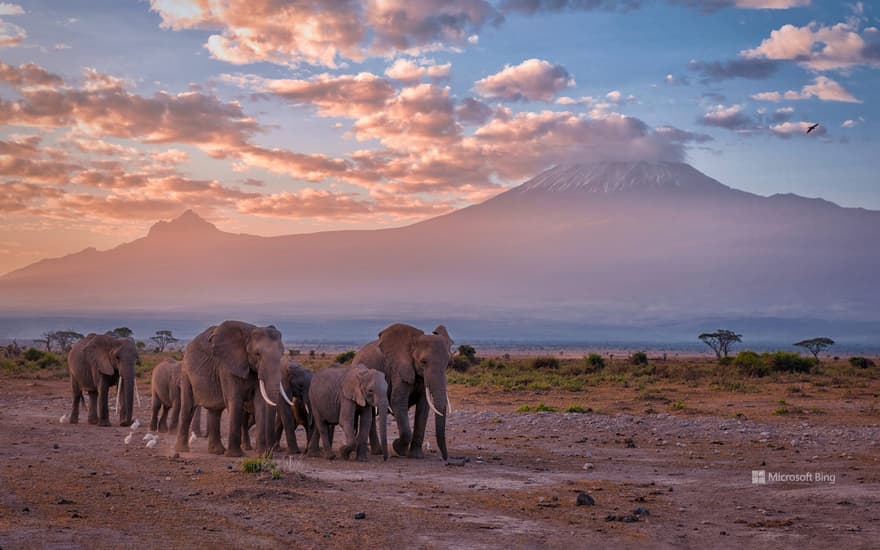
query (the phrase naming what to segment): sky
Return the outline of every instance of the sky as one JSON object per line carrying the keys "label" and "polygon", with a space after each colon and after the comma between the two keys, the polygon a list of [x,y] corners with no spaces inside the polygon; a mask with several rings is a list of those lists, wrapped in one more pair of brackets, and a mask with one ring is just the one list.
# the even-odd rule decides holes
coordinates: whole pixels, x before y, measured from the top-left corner
{"label": "sky", "polygon": [[876,133],[880,111],[880,6],[865,2],[806,0],[310,0],[103,0],[37,1],[0,3],[0,273],[92,246],[102,250],[141,236],[158,219],[171,219],[190,207],[226,231],[268,235],[405,225],[485,200],[559,163],[610,160],[684,161],[727,185],[759,194],[792,193],[831,200],[843,206],[880,210]]}

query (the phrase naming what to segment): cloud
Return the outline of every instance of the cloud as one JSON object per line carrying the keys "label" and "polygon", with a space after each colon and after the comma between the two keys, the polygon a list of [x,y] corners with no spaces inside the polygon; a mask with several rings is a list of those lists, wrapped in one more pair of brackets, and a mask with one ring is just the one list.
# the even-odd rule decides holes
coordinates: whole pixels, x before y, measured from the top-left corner
{"label": "cloud", "polygon": [[[506,13],[518,12],[530,15],[542,12],[583,11],[601,10],[606,11],[629,11],[638,9],[649,3],[642,0],[502,0],[501,5],[502,11]],[[683,5],[707,13],[711,13],[724,8],[763,9],[786,9],[811,5],[811,0],[668,0],[673,5]]]}
{"label": "cloud", "polygon": [[858,117],[858,119],[848,119],[841,123],[841,127],[846,128],[853,128],[864,122],[864,117]]}
{"label": "cloud", "polygon": [[668,0],[673,4],[684,5],[701,11],[705,13],[712,13],[721,9],[728,8],[750,9],[757,10],[781,10],[807,6],[811,5],[811,0]]}
{"label": "cloud", "polygon": [[[771,132],[778,137],[785,139],[790,139],[791,137],[799,135],[808,136],[807,131],[812,124],[811,122],[802,122],[786,122],[779,124],[770,126]],[[810,132],[809,136],[823,136],[828,133],[826,129],[822,124]]]}
{"label": "cloud", "polygon": [[63,191],[53,187],[33,183],[17,181],[10,182],[0,182],[0,212],[8,214],[26,211],[35,203],[40,202],[44,202],[51,198],[57,198],[63,196]]}
{"label": "cloud", "polygon": [[492,114],[492,109],[484,103],[474,98],[465,98],[455,109],[455,113],[458,120],[464,124],[473,125],[480,125],[486,122]]}
{"label": "cloud", "polygon": [[777,61],[756,58],[754,59],[736,59],[723,62],[711,62],[692,60],[688,65],[689,69],[701,74],[701,81],[705,83],[721,81],[736,78],[742,78],[756,80],[761,80],[769,78],[779,71],[780,65]]}
{"label": "cloud", "polygon": [[60,76],[50,73],[41,67],[30,63],[21,65],[17,67],[0,62],[0,82],[17,89],[35,87],[56,87],[63,84],[63,80]]}
{"label": "cloud", "polygon": [[540,101],[549,102],[560,90],[575,85],[574,79],[564,67],[539,59],[528,59],[516,66],[506,65],[503,70],[480,80],[475,83],[474,89],[484,97],[500,99],[506,101]]}
{"label": "cloud", "polygon": [[837,82],[825,76],[817,76],[812,84],[804,85],[800,91],[790,90],[783,93],[776,91],[758,93],[751,96],[752,99],[761,101],[778,102],[782,100],[801,100],[815,98],[824,101],[829,101],[853,103],[862,103],[862,101],[855,97],[841,85]]}
{"label": "cloud", "polygon": [[9,3],[5,2],[0,2],[0,16],[8,16],[23,15],[25,12],[22,7],[16,4]]}
{"label": "cloud", "polygon": [[380,109],[395,93],[394,89],[387,80],[367,72],[363,72],[355,75],[345,75],[335,76],[327,74],[320,74],[304,80],[282,79],[266,79],[255,76],[246,76],[242,77],[226,76],[224,80],[246,86],[269,95],[297,104],[315,105],[322,116],[342,116],[353,117],[371,113]]}
{"label": "cloud", "polygon": [[0,19],[0,47],[9,46],[15,46],[22,42],[27,36],[27,34],[25,30],[17,25]]}
{"label": "cloud", "polygon": [[385,145],[395,149],[406,150],[450,141],[460,134],[461,130],[455,119],[454,103],[451,97],[449,88],[425,83],[412,87],[404,88],[378,112],[359,118],[352,126],[357,140],[378,139]]}
{"label": "cloud", "polygon": [[414,84],[427,77],[433,80],[441,80],[448,79],[451,71],[451,63],[439,65],[432,63],[418,64],[409,59],[399,58],[385,71],[385,75],[390,78],[406,84]]}
{"label": "cloud", "polygon": [[880,31],[873,28],[866,29],[860,33],[857,27],[849,23],[840,23],[829,27],[812,22],[802,28],[787,24],[774,31],[757,47],[739,52],[743,57],[752,59],[791,60],[815,71],[838,70],[863,65],[880,67]]}
{"label": "cloud", "polygon": [[704,125],[718,127],[738,131],[748,131],[756,129],[756,123],[750,116],[745,113],[742,105],[736,105],[726,106],[719,104],[714,106],[700,118],[699,122]]}
{"label": "cloud", "polygon": [[370,56],[384,56],[399,52],[416,53],[444,47],[466,44],[469,37],[488,24],[500,24],[502,17],[487,0],[392,0],[360,2],[352,0],[281,2],[274,0],[230,0],[223,2],[209,2],[202,0],[151,0],[151,9],[160,15],[163,27],[175,30],[192,29],[208,29],[220,32],[209,36],[206,47],[215,58],[237,64],[253,63],[262,61],[288,65],[307,63],[335,68],[343,60],[361,61]]}

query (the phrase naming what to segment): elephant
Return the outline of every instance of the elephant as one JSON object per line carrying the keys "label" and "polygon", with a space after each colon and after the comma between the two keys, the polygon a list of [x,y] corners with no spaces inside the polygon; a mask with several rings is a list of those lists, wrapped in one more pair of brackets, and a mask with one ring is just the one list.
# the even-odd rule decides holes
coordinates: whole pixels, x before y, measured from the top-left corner
{"label": "elephant", "polygon": [[378,425],[384,461],[388,459],[387,440],[388,388],[384,376],[381,372],[367,368],[363,365],[347,366],[336,365],[315,372],[309,392],[309,397],[314,418],[314,429],[309,441],[308,456],[315,456],[319,453],[318,440],[322,440],[324,447],[324,456],[331,460],[334,456],[332,449],[332,434],[336,424],[341,425],[346,437],[346,442],[340,452],[346,460],[354,450],[359,461],[366,461],[368,438],[374,423],[374,407],[378,413]]}
{"label": "elephant", "polygon": [[133,402],[135,382],[135,365],[139,359],[134,340],[110,335],[100,335],[92,333],[74,344],[68,353],[68,367],[71,377],[71,384],[73,403],[69,423],[74,424],[78,423],[80,403],[84,389],[89,395],[88,422],[97,425],[110,427],[108,398],[110,386],[121,384],[120,406],[118,409],[120,426],[132,425]]}
{"label": "elephant", "polygon": [[[280,405],[275,416],[274,429],[270,446],[280,442],[282,430],[286,436],[287,454],[298,454],[300,450],[296,439],[295,433],[298,426],[303,426],[306,432],[306,443],[313,432],[313,425],[309,411],[310,407],[308,395],[313,373],[300,364],[284,357],[281,363],[283,398],[289,406]],[[266,412],[271,416],[275,411],[270,409]]]}
{"label": "elephant", "polygon": [[[154,367],[151,376],[151,391],[152,413],[149,429],[162,433],[170,431],[174,432],[178,425],[180,409],[180,383],[181,363],[173,359],[166,359]],[[193,422],[192,430],[197,436],[201,436],[201,407],[197,407]],[[161,409],[161,416],[158,415]]]}
{"label": "elephant", "polygon": [[[384,373],[389,389],[389,401],[398,426],[399,437],[393,441],[392,446],[397,455],[413,458],[423,458],[422,448],[429,409],[434,412],[437,445],[444,461],[448,460],[445,432],[446,416],[452,411],[447,395],[446,369],[452,357],[451,350],[453,342],[444,326],[439,324],[430,335],[410,325],[395,323],[380,331],[378,339],[363,346],[353,358],[352,364],[361,364]],[[374,429],[369,436],[373,454],[378,454],[378,443]],[[416,406],[413,429],[410,428],[408,411],[411,406]]]}
{"label": "elephant", "polygon": [[[188,452],[190,427],[195,407],[202,406],[208,413],[207,429],[209,452],[234,457],[242,456],[242,429],[246,427],[244,405],[252,400],[258,433],[269,433],[264,404],[276,407],[280,400],[281,386],[280,360],[283,354],[282,334],[273,326],[261,327],[239,321],[225,321],[219,325],[210,327],[197,336],[186,346],[181,373],[181,416],[175,448],[177,452]],[[223,409],[229,413],[228,447],[224,448],[220,436],[220,420]],[[265,442],[258,437],[257,452],[266,452]]]}

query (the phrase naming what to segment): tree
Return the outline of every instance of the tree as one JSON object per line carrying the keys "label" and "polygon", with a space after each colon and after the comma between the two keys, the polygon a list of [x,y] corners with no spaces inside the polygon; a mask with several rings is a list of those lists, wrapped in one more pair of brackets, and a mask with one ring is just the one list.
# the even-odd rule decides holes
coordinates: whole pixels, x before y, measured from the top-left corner
{"label": "tree", "polygon": [[107,332],[106,334],[125,338],[131,338],[133,334],[133,330],[128,327],[122,326],[124,327],[118,327],[112,330]]}
{"label": "tree", "polygon": [[793,345],[805,348],[811,352],[817,362],[819,361],[818,354],[835,343],[832,339],[825,337],[818,337],[794,343]]}
{"label": "tree", "polygon": [[335,358],[335,362],[341,364],[346,364],[352,361],[356,354],[355,350],[349,350],[338,354]]}
{"label": "tree", "polygon": [[67,331],[59,331],[55,333],[55,340],[63,352],[65,353],[69,352],[74,343],[85,337],[81,333],[69,330]]}
{"label": "tree", "polygon": [[151,340],[156,343],[158,352],[164,352],[168,345],[180,341],[172,335],[172,331],[168,330],[160,330],[156,332],[155,336],[151,337]]}
{"label": "tree", "polygon": [[720,361],[722,357],[727,357],[729,352],[730,346],[734,343],[742,342],[742,335],[737,334],[733,331],[720,329],[713,333],[702,333],[697,337],[705,343],[715,352],[716,356]]}
{"label": "tree", "polygon": [[57,338],[57,331],[47,331],[42,334],[43,338],[34,340],[35,343],[45,346],[45,349],[48,353],[52,351],[52,347]]}

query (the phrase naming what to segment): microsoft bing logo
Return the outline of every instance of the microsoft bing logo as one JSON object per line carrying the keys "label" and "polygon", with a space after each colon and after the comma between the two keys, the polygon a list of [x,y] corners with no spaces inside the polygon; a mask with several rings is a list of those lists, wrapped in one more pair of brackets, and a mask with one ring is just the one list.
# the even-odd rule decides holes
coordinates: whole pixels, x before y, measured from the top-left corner
{"label": "microsoft bing logo", "polygon": [[767,484],[766,471],[764,470],[752,470],[752,484]]}

